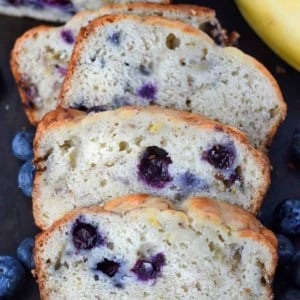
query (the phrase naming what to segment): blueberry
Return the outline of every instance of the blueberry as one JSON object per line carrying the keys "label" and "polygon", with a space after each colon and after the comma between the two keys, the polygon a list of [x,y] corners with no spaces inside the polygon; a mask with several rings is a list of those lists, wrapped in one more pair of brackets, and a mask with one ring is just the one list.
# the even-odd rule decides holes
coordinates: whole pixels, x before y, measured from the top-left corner
{"label": "blueberry", "polygon": [[71,30],[65,30],[67,29],[60,31],[61,37],[63,40],[64,41],[68,44],[73,44],[75,40],[73,31]]}
{"label": "blueberry", "polygon": [[25,161],[29,160],[33,158],[33,144],[34,134],[35,134],[33,130],[22,130],[15,135],[12,142],[12,151],[15,157],[23,161]]}
{"label": "blueberry", "polygon": [[292,144],[292,153],[297,163],[300,163],[300,130],[296,130],[293,135]]}
{"label": "blueberry", "polygon": [[279,204],[275,211],[275,215],[274,219],[275,225],[280,232],[291,235],[296,235],[300,233],[300,200],[287,200]]}
{"label": "blueberry", "polygon": [[109,41],[114,45],[119,46],[120,44],[120,39],[121,33],[119,30],[118,32],[114,32],[113,34],[108,37],[108,41]]}
{"label": "blueberry", "polygon": [[184,173],[183,173],[178,176],[178,184],[183,195],[187,195],[194,192],[208,188],[208,186],[203,179],[200,178],[194,174],[188,171]]}
{"label": "blueberry", "polygon": [[18,261],[18,260],[13,257],[7,256],[0,256],[0,297],[1,299],[5,297],[13,297],[22,287],[24,283],[25,279],[25,272],[22,266]]}
{"label": "blueberry", "polygon": [[131,270],[136,275],[138,279],[142,281],[146,281],[154,279],[156,279],[161,273],[162,266],[166,264],[165,260],[165,256],[161,253],[156,254],[158,255],[153,256],[150,260],[140,259],[137,260],[134,266]]}
{"label": "blueberry", "polygon": [[300,300],[300,289],[289,289],[287,290],[281,295],[277,298],[275,299],[282,300]]}
{"label": "blueberry", "polygon": [[26,196],[31,197],[32,195],[33,185],[33,181],[35,172],[35,168],[31,161],[30,160],[26,162],[21,166],[21,167],[18,174],[18,186]]}
{"label": "blueberry", "polygon": [[237,182],[237,181],[241,183],[242,182],[241,169],[242,168],[238,167],[229,175],[229,177],[226,183],[226,186],[229,188]]}
{"label": "blueberry", "polygon": [[163,188],[166,184],[172,180],[168,170],[168,166],[172,163],[172,161],[167,152],[163,149],[156,146],[147,147],[143,154],[142,154],[140,163],[138,166],[138,175],[140,179],[150,186],[158,188]]}
{"label": "blueberry", "polygon": [[99,233],[96,227],[90,224],[82,222],[78,220],[77,220],[72,230],[72,237],[73,243],[76,249],[81,250],[91,250],[91,249],[96,247],[96,246],[104,244],[104,240]]}
{"label": "blueberry", "polygon": [[235,158],[235,152],[233,146],[229,144],[226,145],[218,144],[203,153],[202,158],[206,160],[212,165],[216,168],[223,170],[227,170],[231,168],[234,162]]}
{"label": "blueberry", "polygon": [[75,8],[71,2],[72,1],[66,0],[41,0],[41,1],[45,6],[49,6],[56,7],[60,8],[67,12],[72,14],[76,13],[76,9]]}
{"label": "blueberry", "polygon": [[292,243],[287,237],[281,234],[279,234],[277,235],[278,243],[278,247],[279,265],[282,266],[283,266],[289,263],[293,256],[295,251],[294,245]]}
{"label": "blueberry", "polygon": [[19,82],[19,86],[23,93],[25,97],[25,101],[23,105],[26,107],[24,108],[32,109],[36,106],[34,104],[34,100],[38,95],[38,90],[36,86],[27,79],[27,77],[23,77]]}
{"label": "blueberry", "polygon": [[31,270],[35,268],[34,260],[33,257],[34,239],[32,238],[25,238],[20,244],[17,249],[17,256],[19,260],[27,269]]}
{"label": "blueberry", "polygon": [[137,94],[142,98],[144,98],[150,100],[154,100],[157,92],[157,88],[154,84],[150,83],[146,84],[145,84],[138,90]]}
{"label": "blueberry", "polygon": [[110,277],[115,277],[113,276],[117,273],[120,266],[120,263],[110,260],[109,260],[105,258],[102,262],[98,263],[96,269],[97,270],[101,271],[101,272]]}

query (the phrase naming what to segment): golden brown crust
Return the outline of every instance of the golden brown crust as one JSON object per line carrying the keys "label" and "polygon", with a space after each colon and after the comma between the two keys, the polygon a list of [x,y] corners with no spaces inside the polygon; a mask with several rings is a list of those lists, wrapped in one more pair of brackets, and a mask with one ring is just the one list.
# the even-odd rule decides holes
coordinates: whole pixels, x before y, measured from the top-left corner
{"label": "golden brown crust", "polygon": [[[42,259],[40,255],[44,244],[46,244],[53,233],[60,229],[60,227],[69,222],[76,219],[81,214],[88,214],[117,213],[123,215],[129,211],[150,208],[155,208],[161,211],[165,211],[171,214],[183,212],[201,224],[202,223],[207,224],[207,222],[211,223],[213,226],[222,227],[226,230],[230,227],[231,233],[243,239],[251,239],[260,243],[269,250],[271,256],[272,266],[266,271],[271,283],[273,278],[277,262],[277,241],[273,233],[267,229],[252,215],[230,204],[213,200],[208,198],[202,197],[191,198],[186,201],[181,210],[175,210],[169,202],[161,198],[151,196],[143,194],[141,195],[132,195],[119,198],[107,203],[103,208],[96,206],[88,208],[77,209],[65,215],[62,219],[57,221],[46,231],[38,235],[36,238],[34,253],[34,257],[36,268],[36,272],[42,299],[48,299],[48,296],[45,283],[47,279],[45,271],[42,266]],[[272,291],[269,287],[269,299],[272,299]]]}
{"label": "golden brown crust", "polygon": [[[270,165],[267,157],[263,153],[249,145],[246,137],[243,133],[236,129],[228,126],[222,125],[216,122],[207,119],[201,115],[182,111],[167,109],[155,106],[143,107],[130,107],[122,107],[114,111],[109,112],[105,112],[105,114],[119,115],[119,118],[136,114],[143,112],[147,112],[152,115],[161,115],[164,119],[167,115],[171,122],[185,122],[190,126],[194,126],[198,128],[203,128],[214,131],[215,130],[224,132],[231,136],[246,147],[247,151],[251,153],[257,161],[261,168],[263,176],[262,180],[263,184],[258,192],[259,196],[253,202],[250,209],[253,213],[257,214],[270,183]],[[88,115],[87,113],[72,109],[58,109],[47,114],[41,122],[39,123],[34,141],[34,154],[36,166],[41,158],[41,154],[39,152],[39,144],[41,139],[45,133],[55,128],[73,126],[85,119],[92,121],[100,121],[103,113],[92,114]],[[39,196],[41,192],[40,183],[42,173],[37,167],[37,169],[34,181],[33,196],[33,212],[35,221],[37,226],[43,229],[47,229],[43,223],[39,214]]]}
{"label": "golden brown crust", "polygon": [[[191,5],[186,5],[182,4],[178,5],[173,5],[167,0],[163,0],[164,4],[152,3],[141,3],[121,4],[109,5],[104,7],[97,11],[82,11],[76,14],[67,24],[71,24],[75,21],[84,18],[86,18],[90,15],[94,15],[96,18],[108,14],[112,10],[129,10],[127,11],[138,9],[149,10],[156,10],[164,12],[166,11],[175,12],[182,12],[190,16],[194,16],[211,18],[215,18],[215,11],[206,7]],[[19,66],[18,60],[22,53],[23,45],[27,40],[34,39],[36,35],[42,32],[48,32],[57,30],[65,26],[55,27],[42,25],[42,26],[35,27],[29,30],[16,40],[13,50],[12,50],[10,63],[13,75],[17,84],[22,103],[27,117],[32,125],[37,125],[39,121],[37,110],[28,100],[24,91],[22,88],[22,82],[24,79]]]}
{"label": "golden brown crust", "polygon": [[191,16],[197,16],[201,17],[204,16],[212,18],[216,17],[215,16],[215,11],[207,7],[200,6],[188,4],[175,4],[177,5],[167,4],[150,3],[136,2],[138,3],[122,4],[114,4],[106,6],[99,10],[99,15],[106,15],[112,10],[124,10],[131,11],[139,9],[144,10],[155,10],[175,12],[183,12]]}

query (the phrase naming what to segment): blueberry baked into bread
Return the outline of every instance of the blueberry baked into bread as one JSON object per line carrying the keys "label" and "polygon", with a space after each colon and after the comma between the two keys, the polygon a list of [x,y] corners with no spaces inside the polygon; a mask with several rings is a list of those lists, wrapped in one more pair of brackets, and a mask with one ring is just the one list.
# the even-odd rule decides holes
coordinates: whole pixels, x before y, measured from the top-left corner
{"label": "blueberry baked into bread", "polygon": [[148,107],[125,107],[112,111],[100,112],[102,107],[95,107],[87,113],[76,110],[58,110],[48,113],[38,126],[34,145],[36,171],[33,194],[33,206],[35,221],[40,228],[46,229],[55,221],[74,208],[102,204],[111,199],[129,194],[144,193],[162,196],[180,203],[188,196],[208,196],[233,203],[251,212],[256,213],[266,192],[270,181],[269,164],[266,156],[248,144],[244,135],[236,129],[224,126],[192,113],[169,110],[154,106]]}
{"label": "blueberry baked into bread", "polygon": [[[90,10],[95,10],[109,4],[123,4],[129,2],[139,2],[141,1],[131,0],[130,1],[122,0],[54,0],[0,0],[0,14],[3,14],[15,16],[24,16],[43,20],[52,21],[64,22],[68,20],[76,13],[81,11]],[[148,2],[167,4],[169,3],[169,0],[151,0]],[[149,1],[146,0],[142,2],[147,2]]]}
{"label": "blueberry baked into bread", "polygon": [[[12,53],[11,65],[14,76],[18,85],[25,111],[31,123],[36,125],[46,113],[56,108],[58,99],[58,95],[65,75],[76,37],[81,27],[86,26],[91,20],[101,16],[117,13],[144,15],[160,15],[167,18],[181,20],[195,27],[203,30],[215,38],[217,43],[221,45],[229,41],[226,33],[221,27],[215,16],[215,12],[209,8],[190,5],[168,5],[137,3],[132,4],[114,5],[104,7],[98,11],[81,12],[72,18],[66,25],[59,27],[40,26],[30,30],[17,40]],[[147,73],[146,68],[143,72]]]}
{"label": "blueberry baked into bread", "polygon": [[113,201],[102,208],[94,207],[75,210],[57,222],[48,230],[38,236],[36,240],[35,255],[36,272],[42,300],[79,299],[216,299],[261,299],[272,299],[271,285],[277,259],[277,242],[273,233],[266,229],[251,215],[238,208],[226,203],[218,202],[205,198],[190,198],[180,210],[175,210],[166,200],[144,195],[135,195]]}
{"label": "blueberry baked into bread", "polygon": [[271,140],[286,113],[286,107],[276,81],[262,65],[236,48],[228,47],[219,47],[204,33],[184,23],[159,17],[146,17],[119,15],[112,15],[94,20],[86,27],[82,29],[78,37],[60,95],[60,105],[65,108],[69,107],[81,109],[87,109],[91,107],[100,105],[111,109],[121,105],[128,105],[145,106],[153,104],[200,113],[210,118],[238,128],[247,134],[251,143],[259,148],[264,148]]}

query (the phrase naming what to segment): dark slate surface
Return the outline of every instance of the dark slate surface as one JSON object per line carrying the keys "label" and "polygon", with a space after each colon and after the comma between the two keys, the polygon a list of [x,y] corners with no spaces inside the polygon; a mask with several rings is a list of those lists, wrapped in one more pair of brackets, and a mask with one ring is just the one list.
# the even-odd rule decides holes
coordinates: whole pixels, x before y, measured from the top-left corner
{"label": "dark slate surface", "polygon": [[[34,20],[0,16],[0,129],[0,209],[0,255],[15,255],[17,245],[25,237],[35,235],[38,231],[33,222],[31,200],[22,195],[17,186],[17,174],[21,163],[12,156],[11,149],[11,141],[15,133],[21,129],[30,127],[23,112],[23,111],[15,84],[9,66],[9,56],[16,38],[28,29],[43,23]],[[206,5],[215,9],[219,18],[224,26],[230,30],[237,30],[241,35],[239,47],[247,53],[254,56],[266,66],[278,81],[288,105],[288,117],[280,129],[270,149],[270,158],[273,166],[272,183],[261,212],[260,217],[265,225],[272,226],[272,214],[275,207],[279,202],[287,198],[295,198],[300,197],[300,170],[288,168],[288,164],[291,160],[290,147],[292,133],[299,124],[300,108],[300,74],[296,72],[270,51],[266,45],[262,42],[241,17],[233,2],[226,0],[204,1],[198,0],[190,3]],[[39,299],[37,287],[33,279],[28,278],[26,286],[19,297],[13,299]],[[278,275],[274,285],[276,294],[285,287],[286,283],[281,277],[287,277]],[[287,72],[284,76],[275,73],[275,66],[284,67]]]}

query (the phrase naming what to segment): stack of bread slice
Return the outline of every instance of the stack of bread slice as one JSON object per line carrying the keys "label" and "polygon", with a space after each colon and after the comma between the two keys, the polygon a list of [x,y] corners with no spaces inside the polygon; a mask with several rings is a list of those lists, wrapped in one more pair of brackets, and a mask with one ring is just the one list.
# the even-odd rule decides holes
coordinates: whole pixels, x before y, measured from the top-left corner
{"label": "stack of bread slice", "polygon": [[34,145],[36,171],[33,196],[33,211],[36,224],[44,231],[37,239],[35,251],[36,271],[43,299],[269,299],[273,296],[271,286],[277,259],[276,251],[277,243],[273,234],[261,225],[255,217],[262,203],[270,182],[270,166],[265,152],[286,113],[286,107],[276,81],[262,65],[236,48],[224,47],[226,36],[212,10],[193,6],[145,4],[132,4],[107,7],[97,12],[81,13],[61,28],[33,28],[18,40],[12,53],[12,67],[28,117],[33,124],[38,124]]}

